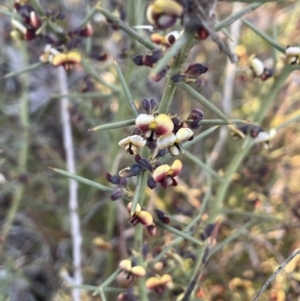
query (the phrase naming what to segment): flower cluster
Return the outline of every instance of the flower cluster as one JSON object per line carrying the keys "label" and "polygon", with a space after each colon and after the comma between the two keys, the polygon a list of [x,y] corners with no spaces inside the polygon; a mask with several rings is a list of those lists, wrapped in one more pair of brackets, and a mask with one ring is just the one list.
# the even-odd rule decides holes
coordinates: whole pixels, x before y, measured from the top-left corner
{"label": "flower cluster", "polygon": [[[146,269],[140,265],[136,265],[134,257],[133,259],[124,259],[120,261],[119,266],[121,272],[117,278],[120,285],[124,287],[129,287],[134,281],[137,278],[145,277],[147,273]],[[163,294],[166,289],[172,289],[174,286],[172,276],[168,274],[164,274],[162,275],[156,275],[148,278],[145,283],[147,290],[156,292],[158,294]],[[135,294],[133,290],[129,288],[126,292],[119,294],[118,299],[123,301],[128,300],[135,300]]]}
{"label": "flower cluster", "polygon": [[[148,185],[151,189],[155,188],[158,182],[164,188],[177,185],[175,178],[182,169],[182,164],[180,160],[175,160],[172,165],[162,164],[156,159],[168,152],[173,156],[176,156],[183,152],[182,143],[192,139],[194,134],[193,130],[199,128],[203,115],[201,110],[196,108],[192,110],[186,120],[181,121],[176,116],[172,116],[165,114],[160,114],[156,112],[152,113],[157,103],[152,100],[143,99],[142,105],[148,114],[141,114],[137,116],[135,122],[136,128],[133,135],[122,139],[119,143],[120,146],[125,148],[126,152],[134,156],[135,164],[119,171],[119,177],[126,178],[136,176],[146,169],[151,175],[148,179]],[[141,157],[138,153],[138,149],[145,146],[157,152],[156,156],[149,159]]]}

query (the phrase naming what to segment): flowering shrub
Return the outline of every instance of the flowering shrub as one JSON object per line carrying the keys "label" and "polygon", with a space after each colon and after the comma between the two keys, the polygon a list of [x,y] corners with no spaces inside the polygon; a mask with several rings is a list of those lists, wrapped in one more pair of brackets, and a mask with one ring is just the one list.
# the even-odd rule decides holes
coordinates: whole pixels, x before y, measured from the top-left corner
{"label": "flowering shrub", "polygon": [[[269,236],[278,242],[274,247],[261,232],[275,220],[283,225],[286,221],[278,208],[282,202],[274,199],[270,206],[268,190],[274,180],[269,161],[282,155],[281,147],[268,156],[274,140],[278,143],[280,131],[298,119],[298,111],[291,118],[276,120],[272,104],[278,98],[279,114],[287,107],[285,97],[293,87],[289,75],[297,75],[300,67],[300,47],[288,35],[280,40],[270,36],[243,17],[254,10],[263,11],[262,3],[255,2],[243,7],[233,5],[232,15],[230,1],[153,0],[146,3],[142,0],[112,1],[91,4],[78,23],[70,10],[53,9],[54,4],[42,4],[37,0],[21,0],[14,3],[13,9],[1,8],[0,12],[6,15],[10,34],[2,38],[22,52],[27,65],[4,75],[6,88],[21,85],[24,92],[17,106],[3,108],[3,114],[19,116],[21,148],[13,151],[8,162],[18,159],[16,171],[0,173],[0,184],[10,177],[11,183],[5,191],[13,192],[12,203],[3,223],[1,255],[7,249],[19,268],[32,254],[26,249],[35,244],[34,234],[27,243],[10,244],[15,218],[28,186],[30,198],[42,198],[39,192],[41,185],[48,200],[40,215],[35,212],[32,217],[45,237],[46,247],[39,253],[59,257],[51,272],[62,279],[61,291],[54,292],[51,300],[62,300],[62,292],[71,292],[74,301],[100,296],[101,300],[228,300],[257,300],[260,286],[254,281],[272,272],[274,265],[261,264],[261,257],[269,258],[269,252],[280,258],[278,237],[284,237],[287,230]],[[230,34],[226,28],[240,19],[255,37],[263,39],[268,48],[253,47],[247,40],[231,48],[231,40],[236,44],[239,35],[233,26]],[[41,93],[34,97],[26,72],[44,71],[48,81]],[[284,300],[289,293],[294,297],[298,290],[293,287],[284,287],[278,280],[268,293],[270,300]],[[47,94],[50,104],[56,106],[55,99],[61,99],[56,113],[41,112],[31,107]],[[67,247],[53,241],[47,230],[54,224],[63,229],[53,236],[68,238]],[[235,254],[238,248],[247,249],[251,263],[241,262],[241,273],[235,269],[240,263]],[[67,191],[60,192],[59,176],[53,177],[53,171],[70,178]],[[40,180],[48,165],[61,167],[67,161],[67,170],[52,167],[46,179]],[[267,252],[257,252],[251,240],[263,242]],[[43,214],[48,215],[46,207],[51,206],[51,224],[44,226]],[[298,203],[294,202],[290,210],[299,220]],[[69,203],[69,213],[65,216],[57,208]],[[245,248],[231,242],[245,236]],[[65,232],[65,221],[70,222],[71,239]],[[40,122],[39,113],[46,118],[36,127],[29,125]],[[41,292],[41,299],[50,300],[49,294]],[[8,82],[18,75],[21,83]],[[93,290],[93,295],[81,293],[84,289]],[[225,251],[216,259],[211,259],[214,254]],[[290,84],[284,91],[280,90],[285,83]],[[88,186],[98,192],[86,192]],[[33,172],[38,175],[31,181],[30,176]],[[63,125],[62,136],[57,126]],[[3,271],[8,275],[10,271],[6,266]],[[5,154],[11,151],[4,145]],[[220,88],[224,80],[224,93]],[[30,158],[30,151],[37,155]],[[28,227],[29,223],[19,218]],[[78,190],[77,183],[83,184]]]}

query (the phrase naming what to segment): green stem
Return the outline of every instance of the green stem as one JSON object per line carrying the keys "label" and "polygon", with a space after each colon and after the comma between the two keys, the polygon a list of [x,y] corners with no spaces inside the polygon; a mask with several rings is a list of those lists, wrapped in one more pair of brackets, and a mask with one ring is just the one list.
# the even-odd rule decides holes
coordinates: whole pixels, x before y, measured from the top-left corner
{"label": "green stem", "polygon": [[30,2],[34,9],[38,14],[40,16],[44,16],[44,10],[39,0],[30,0]]}
{"label": "green stem", "polygon": [[131,126],[135,124],[135,119],[129,119],[131,120],[126,120],[118,122],[111,123],[100,125],[90,129],[88,130],[90,131],[107,130],[119,128],[129,126]]}
{"label": "green stem", "polygon": [[[138,181],[134,196],[131,210],[131,214],[133,214],[134,213],[136,209],[136,205],[139,203],[142,207],[144,199],[145,193],[146,188],[147,190],[147,172],[144,171],[143,173],[138,176]],[[142,256],[143,252],[143,229],[144,227],[140,224],[139,224],[135,227],[134,242],[134,248],[138,254],[136,259],[139,265],[143,265],[143,260]],[[145,284],[145,279],[146,278],[142,277],[138,279],[138,284],[139,296],[141,301],[148,301],[148,297]]]}
{"label": "green stem", "polygon": [[[214,126],[216,127],[212,127],[201,133],[195,136],[193,140],[186,142],[182,144],[183,148],[185,149],[189,147],[202,139],[210,134],[218,128],[220,126]],[[161,157],[160,162],[163,163],[167,161],[168,160],[173,157],[171,154],[166,154],[162,159]]]}
{"label": "green stem", "polygon": [[266,115],[268,110],[272,104],[279,90],[283,85],[285,81],[290,74],[293,70],[297,70],[298,68],[290,65],[286,65],[281,71],[280,74],[275,80],[272,86],[266,96],[262,98],[261,103],[260,101],[261,104],[256,120],[260,124]]}
{"label": "green stem", "polygon": [[[248,135],[245,142],[244,147],[241,151],[237,153],[231,162],[227,169],[224,177],[224,181],[222,182],[217,190],[216,198],[209,218],[211,222],[215,221],[217,217],[221,212],[221,208],[227,195],[227,192],[231,182],[233,174],[237,171],[243,160],[250,150],[254,143]],[[260,124],[273,102],[279,90],[282,86],[289,75],[295,68],[289,66],[285,66],[282,70],[280,74],[276,79],[273,84],[268,93],[265,97],[262,97],[263,101],[257,117],[257,122]]]}
{"label": "green stem", "polygon": [[155,223],[160,227],[164,229],[169,231],[170,232],[191,242],[201,246],[203,245],[203,242],[199,240],[198,240],[187,233],[186,233],[175,228],[167,225],[157,220]]}
{"label": "green stem", "polygon": [[132,201],[131,214],[133,214],[135,213],[137,204],[140,204],[142,208],[145,194],[145,190],[147,189],[147,173],[148,172],[144,171],[138,176],[137,184],[133,199]]}
{"label": "green stem", "polygon": [[245,19],[241,19],[241,21],[253,31],[259,36],[266,41],[272,46],[278,50],[283,53],[285,53],[285,48],[279,44],[274,40],[267,35],[262,31],[257,28],[251,23],[247,20]]}
{"label": "green stem", "polygon": [[222,21],[216,24],[214,28],[215,28],[215,31],[219,31],[225,27],[229,26],[230,25],[241,18],[243,16],[249,13],[250,13],[263,4],[265,4],[261,2],[255,2],[257,3],[253,3],[250,5],[241,10],[236,13],[231,15]]}
{"label": "green stem", "polygon": [[99,289],[99,293],[101,297],[101,301],[107,301],[106,297],[102,288],[101,286]]}
{"label": "green stem", "polygon": [[183,82],[181,83],[176,84],[183,89],[191,96],[201,104],[211,111],[225,122],[229,124],[230,124],[230,121],[226,115],[219,109],[214,105],[207,99],[198,92],[196,90],[186,83]]}
{"label": "green stem", "polygon": [[216,178],[220,181],[224,180],[223,179],[218,173],[207,164],[206,164],[198,158],[188,151],[186,150],[185,149],[184,154],[185,156],[193,162],[200,167],[204,169],[210,174]]}
{"label": "green stem", "polygon": [[221,184],[217,190],[217,193],[215,201],[213,203],[209,217],[210,222],[214,222],[219,214],[220,214],[221,208],[226,197],[228,189],[232,179],[232,177],[238,168],[241,164],[244,158],[248,153],[254,143],[249,139],[251,139],[248,135],[247,137],[248,141],[243,149],[237,153],[231,162],[226,171],[223,182]]}
{"label": "green stem", "polygon": [[[193,41],[193,34],[189,33],[185,33],[183,36],[183,41],[186,43],[184,43],[180,53],[176,58],[172,66],[169,71],[167,76],[168,76],[163,95],[159,105],[158,110],[161,113],[168,113],[171,104],[173,99],[176,88],[176,84],[171,80],[172,76],[179,73],[182,66],[191,48]],[[168,61],[164,58],[168,55],[169,51],[161,61],[166,61],[166,64],[168,64]],[[159,61],[157,69],[158,70],[160,71],[159,67],[160,63]],[[156,68],[155,68],[152,73],[155,73]],[[175,45],[171,46],[175,48]],[[151,78],[151,73],[150,76]]]}
{"label": "green stem", "polygon": [[252,123],[249,121],[237,119],[229,119],[228,122],[223,120],[224,119],[203,119],[200,123],[200,125],[221,125],[238,124],[243,124]]}
{"label": "green stem", "polygon": [[95,8],[90,9],[85,18],[82,22],[81,24],[81,28],[85,28],[85,27],[89,22],[92,18],[97,10],[97,7],[93,7]]}
{"label": "green stem", "polygon": [[107,83],[97,74],[95,70],[89,63],[87,59],[83,58],[81,62],[82,65],[87,73],[97,81],[104,86],[105,86],[110,89],[114,92],[119,93],[120,91],[121,90],[117,87],[113,85],[111,85]]}
{"label": "green stem", "polygon": [[45,64],[41,62],[39,62],[34,64],[33,64],[26,67],[21,70],[12,72],[5,75],[4,78],[5,79],[26,73],[35,69],[36,69],[41,66]]}
{"label": "green stem", "polygon": [[112,94],[103,94],[99,92],[91,92],[87,93],[81,93],[65,94],[67,95],[61,94],[55,94],[51,96],[52,100],[54,98],[60,98],[64,97],[73,98],[80,98],[78,99],[87,98],[110,98],[114,95]]}
{"label": "green stem", "polygon": [[194,269],[193,275],[190,281],[182,299],[180,300],[182,301],[186,301],[190,300],[190,297],[196,286],[198,282],[199,276],[200,276],[202,271],[203,271],[204,266],[203,259],[205,247],[201,247],[198,251],[197,254],[197,258]]}
{"label": "green stem", "polygon": [[[201,218],[204,212],[211,197],[211,189],[209,189],[204,198],[199,212],[196,216],[182,231],[188,233],[191,228],[198,223],[198,222]],[[162,251],[154,258],[154,261],[157,262],[161,260],[164,256],[173,246],[174,245],[179,244],[183,239],[182,237],[178,237],[171,242],[171,243],[164,247]]]}
{"label": "green stem", "polygon": [[93,296],[97,295],[99,293],[101,288],[103,289],[109,285],[115,280],[117,276],[120,272],[121,271],[119,268],[107,278],[93,293]]}
{"label": "green stem", "polygon": [[103,185],[93,181],[87,179],[83,177],[79,176],[75,174],[70,173],[64,170],[50,167],[49,168],[58,173],[69,178],[71,178],[77,181],[90,186],[96,188],[105,192],[110,192],[110,193],[114,191],[114,189]]}
{"label": "green stem", "polygon": [[130,91],[123,74],[121,69],[117,61],[114,58],[114,62],[117,73],[124,91],[126,98],[133,113],[136,118],[139,114],[139,113],[135,104],[133,100],[133,98]]}
{"label": "green stem", "polygon": [[139,35],[139,33],[134,30],[125,23],[115,16],[108,11],[98,6],[97,9],[100,13],[101,13],[108,19],[115,24],[121,29],[134,39],[147,48],[151,50],[153,50],[157,49],[157,46],[151,42]]}

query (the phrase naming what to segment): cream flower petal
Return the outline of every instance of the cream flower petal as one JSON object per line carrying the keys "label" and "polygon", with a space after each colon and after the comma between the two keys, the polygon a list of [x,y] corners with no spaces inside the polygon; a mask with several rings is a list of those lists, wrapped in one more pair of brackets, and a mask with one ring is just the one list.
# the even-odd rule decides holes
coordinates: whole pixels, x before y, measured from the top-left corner
{"label": "cream flower petal", "polygon": [[130,136],[127,137],[119,141],[118,145],[122,147],[126,147],[130,142]]}
{"label": "cream flower petal", "polygon": [[141,136],[137,135],[132,135],[134,136],[130,136],[128,137],[131,143],[138,147],[142,147],[146,144],[146,140],[144,140]]}
{"label": "cream flower petal", "polygon": [[146,114],[142,114],[138,115],[135,121],[137,128],[143,132],[145,132],[149,130],[149,125],[153,123],[155,119],[154,116]]}
{"label": "cream flower petal", "polygon": [[192,137],[194,133],[193,132],[190,128],[181,128],[181,130],[180,128],[176,134],[176,143],[184,142],[188,140]]}
{"label": "cream flower petal", "polygon": [[170,133],[160,136],[157,140],[157,147],[160,149],[164,149],[168,147],[173,145],[174,144],[176,140],[176,136],[171,132]]}

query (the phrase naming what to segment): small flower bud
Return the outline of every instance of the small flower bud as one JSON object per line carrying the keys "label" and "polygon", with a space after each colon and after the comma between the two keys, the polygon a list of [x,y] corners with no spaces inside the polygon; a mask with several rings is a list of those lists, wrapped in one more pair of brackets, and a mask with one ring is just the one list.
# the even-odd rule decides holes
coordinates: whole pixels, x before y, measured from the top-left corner
{"label": "small flower bud", "polygon": [[202,64],[198,63],[192,63],[194,64],[190,64],[188,67],[184,72],[184,74],[191,75],[195,75],[197,76],[207,72],[208,68],[208,67]]}
{"label": "small flower bud", "polygon": [[176,36],[173,34],[171,33],[167,35],[166,39],[170,45],[173,45],[174,44],[176,40]]}
{"label": "small flower bud", "polygon": [[136,163],[138,163],[142,168],[151,172],[153,171],[151,163],[145,158],[143,158],[139,155],[135,155],[135,156],[134,160],[135,158]]}
{"label": "small flower bud", "polygon": [[154,209],[155,212],[157,216],[163,223],[168,224],[170,223],[170,218],[166,213],[161,210],[157,209]]}
{"label": "small flower bud", "polygon": [[151,105],[149,100],[145,98],[142,100],[142,106],[148,115],[149,114],[151,113]]}
{"label": "small flower bud", "polygon": [[143,65],[143,57],[144,59],[143,55],[137,55],[133,58],[133,62],[136,64],[134,65],[141,66]]}
{"label": "small flower bud", "polygon": [[156,226],[154,225],[149,225],[151,226],[147,226],[147,230],[150,235],[152,236],[156,236],[158,232],[158,230]]}
{"label": "small flower bud", "polygon": [[120,176],[116,175],[111,175],[110,173],[106,172],[106,178],[109,182],[113,184],[118,185],[120,184],[120,180],[122,179]]}
{"label": "small flower bud", "polygon": [[152,178],[154,177],[149,177],[147,181],[147,184],[150,189],[152,189],[156,188],[156,181]]}
{"label": "small flower bud", "polygon": [[265,68],[263,74],[262,73],[261,78],[264,82],[265,81],[271,77],[272,77],[274,73],[274,69],[270,68],[269,69]]}
{"label": "small flower bud", "polygon": [[207,39],[208,35],[209,37],[209,34],[206,29],[202,26],[200,26],[200,27],[197,31],[197,36],[198,36],[200,40],[204,40]]}
{"label": "small flower bud", "polygon": [[30,41],[34,39],[35,39],[36,35],[36,30],[34,29],[27,29],[25,36],[24,36],[26,41]]}
{"label": "small flower bud", "polygon": [[97,247],[98,249],[103,250],[111,250],[112,248],[111,244],[105,241],[103,238],[99,237],[95,237],[93,240],[93,245]]}
{"label": "small flower bud", "polygon": [[123,169],[119,171],[119,175],[120,177],[124,177],[124,178],[136,176],[140,173],[141,173],[143,169],[140,165],[136,164],[134,164],[130,167],[128,167]]}
{"label": "small flower bud", "polygon": [[91,37],[93,34],[93,29],[90,23],[88,23],[80,32],[80,36],[87,37]]}
{"label": "small flower bud", "polygon": [[199,122],[203,119],[204,115],[203,111],[197,108],[193,108],[195,109],[192,109],[187,119],[193,119],[191,120]]}
{"label": "small flower bud", "polygon": [[181,82],[185,80],[186,79],[186,75],[178,74],[174,75],[171,77],[171,80],[175,83]]}
{"label": "small flower bud", "polygon": [[154,82],[158,82],[163,78],[165,77],[168,69],[168,67],[163,69],[157,74],[153,75],[150,77]]}
{"label": "small flower bud", "polygon": [[110,197],[112,201],[115,201],[121,198],[122,198],[122,197],[124,193],[122,189],[116,189],[111,195]]}
{"label": "small flower bud", "polygon": [[261,77],[264,71],[264,66],[262,62],[262,61],[255,57],[255,55],[251,55],[249,59],[250,60],[249,65],[250,63],[250,68],[252,69],[254,77]]}

